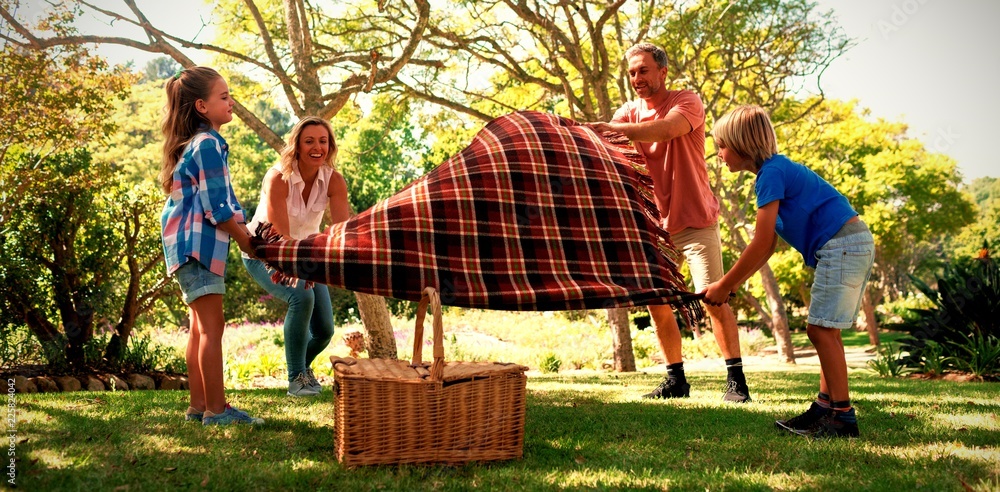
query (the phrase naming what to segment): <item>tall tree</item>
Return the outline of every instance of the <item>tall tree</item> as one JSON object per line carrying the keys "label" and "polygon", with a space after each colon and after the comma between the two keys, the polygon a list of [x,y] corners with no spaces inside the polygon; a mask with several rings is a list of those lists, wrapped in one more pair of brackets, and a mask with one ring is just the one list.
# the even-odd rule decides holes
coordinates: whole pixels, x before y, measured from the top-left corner
{"label": "tall tree", "polygon": [[[631,96],[623,54],[628,47],[643,40],[663,46],[669,56],[668,83],[672,89],[691,89],[705,101],[708,126],[736,103],[753,103],[775,109],[806,82],[818,81],[823,70],[851,46],[835,24],[816,12],[814,4],[806,0],[753,0],[738,3],[724,0],[612,2],[582,0],[523,2],[512,0],[495,0],[482,2],[463,2],[455,7],[463,14],[443,16],[432,23],[426,42],[454,54],[451,72],[429,67],[399,74],[404,92],[483,120],[514,109],[553,110],[579,120],[610,120],[613,111]],[[721,219],[727,248],[741,250],[746,247],[749,232],[748,179],[725,175],[722,166],[709,166],[710,176],[722,206]],[[774,274],[767,265],[763,269],[767,308],[755,300],[747,299],[769,323],[778,341],[779,352],[787,361],[794,361],[785,309]],[[797,106],[800,113],[784,118],[789,124],[813,108]],[[495,74],[484,82],[483,72]]]}
{"label": "tall tree", "polygon": [[992,177],[982,177],[972,181],[963,191],[970,195],[975,202],[979,211],[976,221],[963,230],[949,242],[948,250],[953,258],[975,257],[983,246],[984,240],[989,246],[991,251],[997,251],[1000,247],[1000,179]]}
{"label": "tall tree", "polygon": [[[84,1],[61,2],[53,6],[58,15],[68,18],[79,15],[91,15],[112,22],[135,26],[143,32],[143,40],[104,34],[79,33],[71,30],[49,33],[41,26],[29,26],[16,16],[18,0],[5,0],[0,3],[0,16],[13,28],[13,33],[0,32],[0,38],[27,49],[39,50],[87,44],[117,44],[166,55],[187,68],[195,64],[181,49],[191,48],[214,54],[220,65],[233,67],[241,73],[276,86],[296,116],[314,115],[329,119],[336,115],[355,94],[371,91],[393,81],[401,69],[408,64],[437,65],[441,63],[414,58],[430,19],[429,0],[406,2],[366,1],[350,5],[339,4],[318,6],[304,0],[284,0],[280,3],[250,0],[218,2],[213,13],[222,33],[216,42],[204,43],[178,37],[159,28],[133,0],[123,0],[120,8],[103,8]],[[359,302],[368,333],[377,332],[382,339],[391,340],[392,329],[384,299],[372,298]],[[284,145],[279,135],[256,114],[238,101],[233,109],[237,116],[274,149],[279,149]],[[383,351],[369,351],[375,357],[396,357],[394,341]]]}

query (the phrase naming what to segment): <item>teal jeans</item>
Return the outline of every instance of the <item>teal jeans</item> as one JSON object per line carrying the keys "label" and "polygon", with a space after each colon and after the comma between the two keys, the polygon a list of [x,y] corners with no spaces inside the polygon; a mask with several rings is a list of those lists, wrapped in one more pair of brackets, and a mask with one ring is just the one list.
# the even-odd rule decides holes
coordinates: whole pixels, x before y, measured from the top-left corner
{"label": "teal jeans", "polygon": [[272,296],[287,303],[288,307],[284,322],[285,353],[289,382],[308,368],[313,361],[329,344],[334,332],[332,308],[328,287],[324,284],[316,283],[312,288],[306,289],[304,280],[299,280],[294,286],[290,287],[273,283],[262,260],[243,258],[244,265],[252,278]]}

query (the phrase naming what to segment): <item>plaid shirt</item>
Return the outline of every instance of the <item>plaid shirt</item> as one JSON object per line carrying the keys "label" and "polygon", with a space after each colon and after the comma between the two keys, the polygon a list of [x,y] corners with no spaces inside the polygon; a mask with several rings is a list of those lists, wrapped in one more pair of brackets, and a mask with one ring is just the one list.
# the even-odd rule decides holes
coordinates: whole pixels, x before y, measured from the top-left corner
{"label": "plaid shirt", "polygon": [[225,140],[213,129],[202,129],[189,142],[173,172],[171,190],[161,215],[162,239],[168,275],[172,275],[179,267],[191,259],[199,261],[213,273],[224,277],[228,254],[230,235],[215,226],[235,217],[238,222],[245,222],[244,213],[231,187],[228,162],[229,147]]}

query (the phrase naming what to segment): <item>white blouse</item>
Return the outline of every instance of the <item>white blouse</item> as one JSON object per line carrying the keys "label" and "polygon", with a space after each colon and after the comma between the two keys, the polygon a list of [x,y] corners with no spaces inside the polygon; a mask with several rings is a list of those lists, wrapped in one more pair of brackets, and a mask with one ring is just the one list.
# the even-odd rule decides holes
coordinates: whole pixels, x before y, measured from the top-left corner
{"label": "white blouse", "polygon": [[[320,168],[307,200],[303,200],[302,193],[305,187],[305,183],[299,172],[298,163],[294,162],[292,167],[293,172],[288,181],[289,190],[286,200],[286,207],[289,225],[288,236],[295,239],[303,239],[313,234],[320,232],[320,227],[324,214],[329,204],[328,192],[330,179],[334,170],[327,165]],[[260,200],[252,220],[248,225],[248,229],[253,233],[259,223],[268,221],[267,210],[267,197],[266,186],[262,186]],[[271,168],[277,170],[280,174],[280,164]]]}

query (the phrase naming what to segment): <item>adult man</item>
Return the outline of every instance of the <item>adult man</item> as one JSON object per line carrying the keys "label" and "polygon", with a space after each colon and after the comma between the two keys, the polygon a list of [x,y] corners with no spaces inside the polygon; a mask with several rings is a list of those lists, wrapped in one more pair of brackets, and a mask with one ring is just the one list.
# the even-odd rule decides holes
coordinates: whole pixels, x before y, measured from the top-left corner
{"label": "adult man", "polygon": [[[688,262],[695,285],[695,292],[700,292],[723,276],[721,245],[718,223],[719,202],[710,189],[704,155],[705,135],[704,106],[697,94],[684,90],[670,90],[666,88],[667,54],[655,45],[643,42],[626,51],[630,81],[639,99],[625,104],[615,114],[611,122],[588,123],[596,132],[613,131],[626,135],[646,160],[647,168],[653,180],[655,201],[661,216],[662,225],[671,235],[672,240]],[[690,387],[684,375],[680,332],[672,310],[666,305],[648,306],[661,349],[667,362],[667,377],[645,398],[672,398],[689,396]],[[724,399],[733,402],[749,402],[750,398],[742,366],[736,320],[728,304],[706,307],[716,339],[726,361],[728,375]]]}

